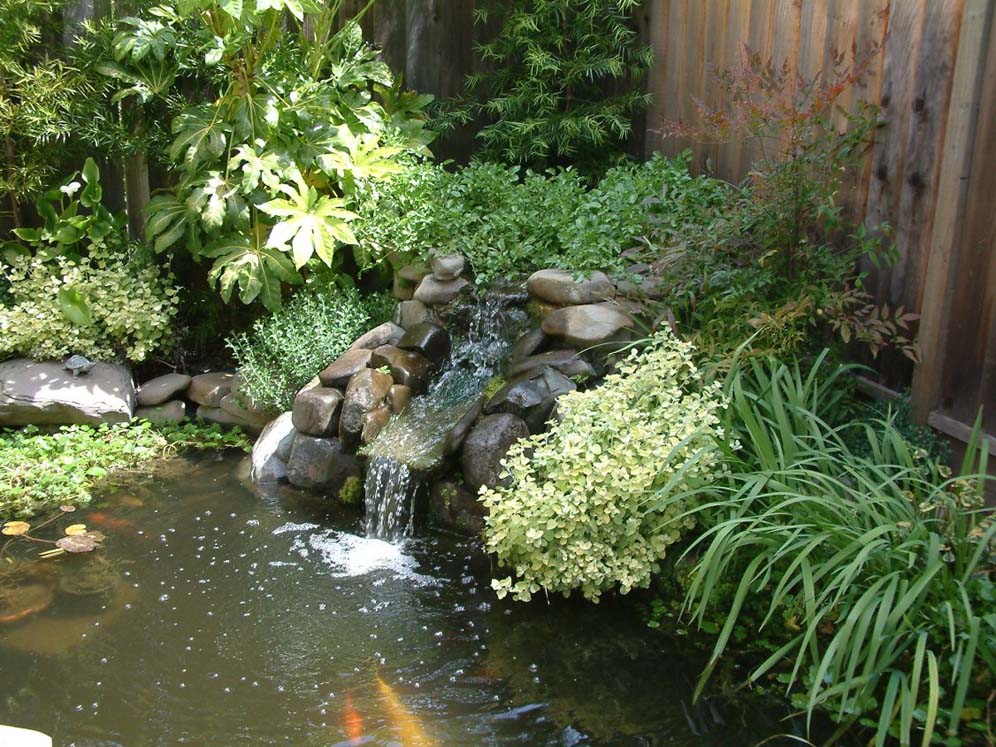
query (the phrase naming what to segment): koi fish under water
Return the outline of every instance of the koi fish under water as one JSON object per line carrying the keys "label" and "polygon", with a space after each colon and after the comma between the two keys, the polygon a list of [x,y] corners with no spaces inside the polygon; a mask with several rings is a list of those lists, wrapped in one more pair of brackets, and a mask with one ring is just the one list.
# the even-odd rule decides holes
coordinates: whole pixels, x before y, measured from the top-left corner
{"label": "koi fish under water", "polygon": [[130,520],[117,518],[100,511],[90,512],[85,519],[90,523],[111,530],[117,531],[138,532],[138,526]]}
{"label": "koi fish under water", "polygon": [[358,745],[362,744],[363,734],[362,720],[358,711],[354,708],[351,695],[347,693],[345,710],[343,716],[343,725],[350,745]]}
{"label": "koi fish under water", "polygon": [[374,675],[387,712],[388,720],[401,737],[401,741],[404,747],[437,747],[437,742],[429,737],[424,731],[418,718],[406,710],[392,688],[377,675]]}

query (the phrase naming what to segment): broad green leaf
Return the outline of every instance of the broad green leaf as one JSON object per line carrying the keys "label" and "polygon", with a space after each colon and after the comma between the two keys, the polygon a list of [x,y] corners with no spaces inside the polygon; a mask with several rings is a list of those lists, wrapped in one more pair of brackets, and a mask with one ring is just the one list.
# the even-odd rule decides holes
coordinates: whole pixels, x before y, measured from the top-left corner
{"label": "broad green leaf", "polygon": [[190,214],[186,204],[172,195],[162,195],[151,199],[146,209],[146,222],[145,229],[146,239],[152,243],[156,252],[160,253],[176,243],[182,237],[189,227]]}
{"label": "broad green leaf", "polygon": [[87,300],[84,295],[74,288],[63,288],[58,291],[57,297],[61,313],[70,321],[77,326],[89,326],[94,322]]}
{"label": "broad green leaf", "polygon": [[185,111],[176,117],[173,124],[173,132],[177,136],[170,149],[169,155],[172,161],[183,161],[188,169],[193,169],[202,162],[209,162],[218,159],[224,152],[231,127],[214,107],[200,107]]}

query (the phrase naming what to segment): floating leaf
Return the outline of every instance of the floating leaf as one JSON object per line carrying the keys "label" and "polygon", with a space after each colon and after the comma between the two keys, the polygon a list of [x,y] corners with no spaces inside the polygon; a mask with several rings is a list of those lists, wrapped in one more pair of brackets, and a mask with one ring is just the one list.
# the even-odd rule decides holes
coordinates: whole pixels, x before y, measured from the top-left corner
{"label": "floating leaf", "polygon": [[55,543],[57,547],[70,553],[81,553],[93,551],[97,547],[97,543],[91,538],[85,535],[64,536]]}
{"label": "floating leaf", "polygon": [[83,524],[73,524],[75,525],[68,526],[65,530],[65,535],[70,536],[78,536],[83,535],[87,533],[87,527]]}
{"label": "floating leaf", "polygon": [[67,513],[76,512],[76,507],[69,505],[64,505],[59,507],[60,511]]}
{"label": "floating leaf", "polygon": [[29,523],[22,521],[12,521],[4,524],[4,525],[0,533],[9,536],[20,536],[25,534],[30,530],[31,526]]}
{"label": "floating leaf", "polygon": [[106,540],[106,536],[102,533],[98,531],[88,531],[85,536],[88,537],[98,544]]}

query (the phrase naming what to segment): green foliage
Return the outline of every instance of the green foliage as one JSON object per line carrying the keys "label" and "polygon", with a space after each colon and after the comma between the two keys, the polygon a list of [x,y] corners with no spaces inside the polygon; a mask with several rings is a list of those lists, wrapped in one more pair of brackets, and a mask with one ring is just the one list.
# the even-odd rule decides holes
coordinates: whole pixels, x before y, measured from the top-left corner
{"label": "green foliage", "polygon": [[571,169],[539,174],[513,166],[476,162],[456,173],[424,162],[372,188],[366,199],[372,207],[355,226],[360,241],[376,253],[399,252],[426,258],[432,250],[458,253],[467,257],[481,284],[500,276],[517,277],[547,266],[578,271],[622,269],[621,252],[651,232],[672,232],[689,223],[704,223],[723,202],[727,190],[719,180],[689,176],[686,157],[670,160],[657,155],[645,164],[628,163],[611,169],[593,189],[587,191],[584,180]]}
{"label": "green foliage", "polygon": [[99,426],[69,426],[52,433],[45,433],[33,426],[17,430],[0,430],[0,519],[29,517],[63,505],[84,505],[91,500],[94,487],[114,472],[132,469],[153,460],[165,458],[189,449],[251,448],[251,444],[239,430],[223,431],[217,426],[189,423],[178,425],[157,425],[136,421],[131,423]]}
{"label": "green foliage", "polygon": [[[227,302],[236,290],[243,304],[258,299],[271,311],[280,305],[282,283],[301,284],[301,270],[310,263],[336,268],[342,247],[356,243],[350,224],[357,216],[349,206],[357,186],[399,171],[402,152],[424,151],[429,140],[420,111],[429,99],[401,93],[395,86],[389,69],[363,40],[356,18],[333,30],[341,3],[289,2],[246,3],[223,0],[180,0],[154,8],[141,18],[123,18],[115,43],[115,59],[100,68],[122,84],[119,96],[142,105],[173,95],[173,80],[193,68],[213,91],[206,101],[194,100],[176,109],[168,157],[178,178],[174,189],[151,200],[145,233],[159,252],[178,246],[214,261],[209,276]],[[303,14],[311,14],[306,30]]]}
{"label": "green foliage", "polygon": [[632,117],[646,107],[651,99],[639,83],[652,64],[652,49],[640,43],[630,15],[639,4],[638,0],[516,0],[476,10],[476,21],[499,26],[495,38],[478,49],[488,67],[485,72],[468,77],[468,91],[478,100],[465,106],[459,118],[466,122],[481,114],[489,121],[477,134],[486,157],[516,163],[539,165],[564,161],[605,163],[611,156],[620,154],[632,130]]}
{"label": "green foliage", "polygon": [[506,486],[481,491],[481,500],[490,511],[485,532],[487,547],[514,576],[492,581],[500,597],[511,592],[516,599],[527,600],[538,591],[569,593],[577,588],[591,601],[618,586],[623,593],[648,584],[668,550],[694,522],[677,518],[688,506],[679,500],[660,508],[646,505],[654,488],[669,496],[712,474],[720,453],[714,447],[724,403],[718,384],[706,385],[694,363],[692,346],[664,331],[641,354],[634,351],[598,389],[567,394],[558,400],[558,417],[547,432],[519,441],[511,447],[505,460]]}
{"label": "green foliage", "polygon": [[358,505],[362,496],[363,490],[363,480],[357,476],[350,476],[344,482],[338,494],[338,498],[340,502],[346,505]]}
{"label": "green foliage", "polygon": [[228,340],[242,379],[241,391],[258,409],[284,411],[290,409],[297,391],[342,353],[369,325],[369,315],[359,294],[354,288],[330,283],[315,282],[301,290],[279,310],[258,320],[249,333],[235,336]]}
{"label": "green foliage", "polygon": [[[700,623],[719,615],[723,622],[699,689],[725,654],[736,626],[745,624],[746,605],[761,603],[760,630],[773,629],[786,640],[751,670],[751,682],[776,673],[798,705],[810,712],[819,707],[846,725],[867,715],[879,747],[891,736],[908,746],[917,731],[928,745],[932,734],[955,738],[964,731],[963,719],[983,712],[996,668],[996,591],[992,583],[996,529],[992,510],[984,507],[986,452],[976,432],[958,476],[907,442],[891,420],[829,425],[839,404],[843,366],[826,372],[823,356],[809,374],[776,361],[753,360],[733,368],[725,386],[730,405],[723,427],[728,470],[694,489],[699,504],[677,516],[674,528],[695,519],[705,528],[684,554],[693,564],[685,605],[692,620]],[[656,504],[663,511],[684,497],[664,494]],[[855,436],[865,439],[866,457],[849,447]]]}

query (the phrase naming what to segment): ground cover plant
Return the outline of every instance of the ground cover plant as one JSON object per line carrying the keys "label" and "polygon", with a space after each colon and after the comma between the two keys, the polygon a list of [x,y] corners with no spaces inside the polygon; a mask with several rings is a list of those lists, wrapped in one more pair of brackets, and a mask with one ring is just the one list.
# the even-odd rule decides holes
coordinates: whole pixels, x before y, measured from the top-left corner
{"label": "ground cover plant", "polygon": [[194,423],[178,425],[156,425],[143,421],[95,427],[87,426],[65,426],[53,432],[45,432],[32,425],[16,430],[0,430],[0,519],[23,519],[64,505],[75,506],[89,504],[96,486],[111,475],[133,469],[151,461],[169,457],[189,449],[250,448],[251,442],[238,430],[223,431],[220,427]]}

